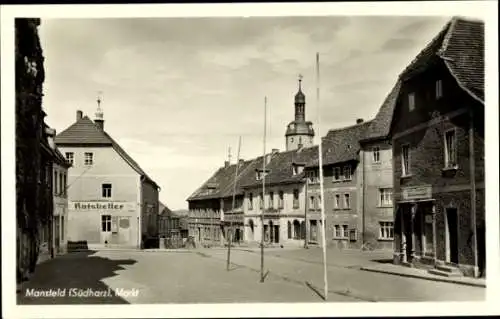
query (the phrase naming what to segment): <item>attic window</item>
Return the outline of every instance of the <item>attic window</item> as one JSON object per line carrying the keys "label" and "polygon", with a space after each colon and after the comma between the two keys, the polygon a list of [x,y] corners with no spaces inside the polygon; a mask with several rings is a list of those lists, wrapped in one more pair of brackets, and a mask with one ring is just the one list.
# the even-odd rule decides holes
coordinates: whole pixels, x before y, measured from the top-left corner
{"label": "attic window", "polygon": [[294,176],[302,173],[304,169],[304,165],[294,164],[293,167],[293,174]]}
{"label": "attic window", "polygon": [[256,170],[256,180],[262,180],[264,177],[265,176],[267,175],[267,172],[265,172],[262,170]]}

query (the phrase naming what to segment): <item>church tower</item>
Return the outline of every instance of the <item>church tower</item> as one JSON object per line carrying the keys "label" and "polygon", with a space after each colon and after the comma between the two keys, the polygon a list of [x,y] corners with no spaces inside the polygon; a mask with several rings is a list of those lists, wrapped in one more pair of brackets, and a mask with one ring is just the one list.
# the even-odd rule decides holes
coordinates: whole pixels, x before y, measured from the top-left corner
{"label": "church tower", "polygon": [[99,93],[97,100],[97,110],[95,114],[95,118],[94,122],[99,129],[104,130],[104,116],[103,112],[101,108],[101,104],[102,100],[100,95]]}
{"label": "church tower", "polygon": [[288,124],[285,136],[286,138],[286,151],[297,149],[304,147],[308,147],[313,145],[314,139],[315,134],[312,126],[312,122],[305,120],[305,96],[301,89],[302,76],[299,74],[299,86],[298,91],[295,96],[295,119]]}

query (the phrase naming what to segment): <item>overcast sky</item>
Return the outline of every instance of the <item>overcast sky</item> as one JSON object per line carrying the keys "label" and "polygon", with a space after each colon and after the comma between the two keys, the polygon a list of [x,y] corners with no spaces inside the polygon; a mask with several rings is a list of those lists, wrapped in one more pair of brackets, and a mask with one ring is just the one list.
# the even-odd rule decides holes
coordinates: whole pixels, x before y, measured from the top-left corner
{"label": "overcast sky", "polygon": [[315,102],[315,53],[320,52],[321,92],[321,135],[325,135],[328,129],[354,124],[357,118],[371,119],[394,84],[399,73],[448,21],[450,17],[292,17],[277,18],[208,18],[43,20],[40,30],[45,59],[44,108],[48,114],[47,123],[60,132],[75,122],[77,108],[94,120],[97,92],[102,91],[105,129],[141,166],[161,187],[160,200],[172,209],[187,208],[186,198],[219,168],[227,158],[228,146],[232,146],[233,162],[236,158],[238,135],[242,136],[241,157],[247,159],[261,155],[263,150],[264,95],[268,97],[269,117],[267,148],[285,149],[284,133],[287,123],[294,119],[293,97],[297,90],[297,74],[303,74],[303,90],[306,95],[306,119],[314,122],[317,131],[317,110]]}

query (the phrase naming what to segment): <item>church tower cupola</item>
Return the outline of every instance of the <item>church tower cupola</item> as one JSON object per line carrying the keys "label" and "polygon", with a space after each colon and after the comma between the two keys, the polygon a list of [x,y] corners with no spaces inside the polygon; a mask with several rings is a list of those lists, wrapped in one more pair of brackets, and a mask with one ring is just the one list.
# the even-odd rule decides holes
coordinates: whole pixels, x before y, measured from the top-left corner
{"label": "church tower cupola", "polygon": [[312,122],[305,120],[305,95],[302,90],[302,75],[299,75],[298,86],[298,91],[295,95],[294,101],[295,109],[295,116],[294,121],[290,122],[287,127],[287,130],[285,135],[286,139],[286,149],[291,150],[300,148],[305,147],[312,146],[315,133],[312,126]]}

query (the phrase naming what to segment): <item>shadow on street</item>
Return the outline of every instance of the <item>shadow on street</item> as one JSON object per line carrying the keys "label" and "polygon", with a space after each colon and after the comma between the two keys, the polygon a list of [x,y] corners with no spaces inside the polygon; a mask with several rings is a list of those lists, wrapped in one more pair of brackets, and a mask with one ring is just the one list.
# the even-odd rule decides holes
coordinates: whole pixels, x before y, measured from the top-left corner
{"label": "shadow on street", "polygon": [[[131,265],[136,263],[136,260],[128,259],[116,260],[94,256],[95,251],[81,251],[66,254],[40,264],[36,268],[35,273],[29,281],[22,284],[21,291],[17,292],[17,305],[44,304],[128,304],[126,300],[117,295],[105,284],[101,280],[105,278],[116,276],[116,271],[124,269],[121,265]],[[45,293],[50,291],[57,296],[47,296],[35,295]]]}

